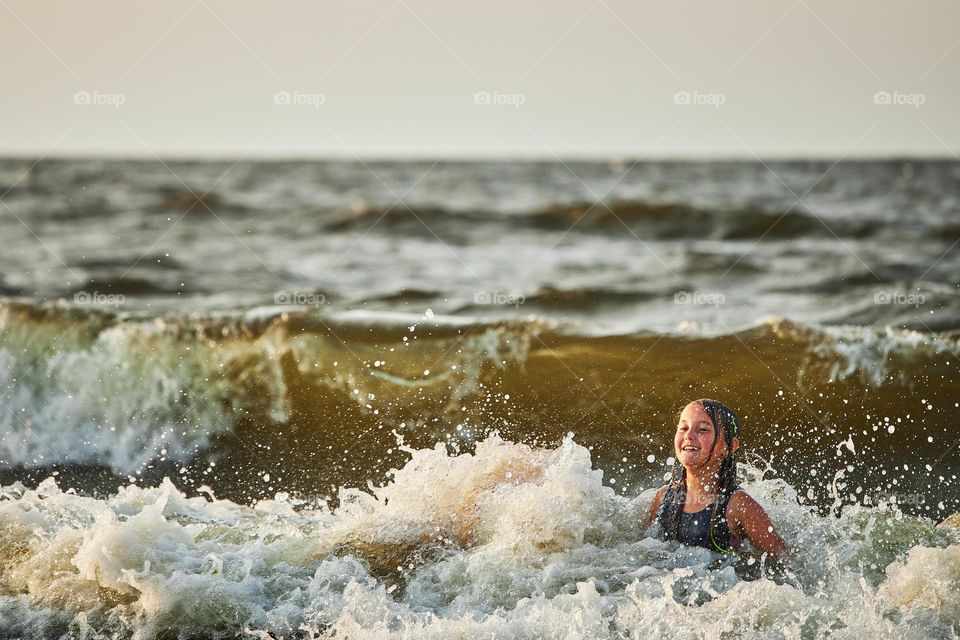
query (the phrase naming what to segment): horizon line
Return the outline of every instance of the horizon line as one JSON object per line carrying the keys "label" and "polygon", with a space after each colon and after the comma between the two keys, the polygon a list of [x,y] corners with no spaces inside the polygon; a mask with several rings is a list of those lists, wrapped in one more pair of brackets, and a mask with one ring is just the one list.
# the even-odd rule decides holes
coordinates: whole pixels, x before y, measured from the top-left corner
{"label": "horizon line", "polygon": [[165,161],[249,162],[426,162],[437,161],[441,163],[522,162],[545,163],[580,162],[601,163],[708,162],[742,162],[751,163],[774,162],[905,162],[916,161],[939,162],[960,162],[960,157],[948,153],[930,154],[903,152],[852,155],[819,153],[775,154],[760,156],[748,154],[661,154],[654,156],[636,157],[643,154],[589,153],[562,156],[518,153],[454,155],[441,152],[434,155],[421,153],[409,154],[381,153],[361,154],[341,153],[275,153],[253,154],[220,152],[116,153],[82,152],[50,153],[8,152],[0,151],[0,161],[19,160],[87,160],[152,162]]}

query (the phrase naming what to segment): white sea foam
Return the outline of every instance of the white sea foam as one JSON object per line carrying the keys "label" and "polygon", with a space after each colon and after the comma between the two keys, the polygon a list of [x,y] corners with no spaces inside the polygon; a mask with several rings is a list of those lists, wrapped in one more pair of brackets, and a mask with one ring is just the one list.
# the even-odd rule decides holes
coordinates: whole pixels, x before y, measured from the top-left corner
{"label": "white sea foam", "polygon": [[912,330],[897,329],[887,326],[882,329],[847,325],[843,326],[828,326],[823,328],[824,334],[828,339],[815,343],[812,350],[816,355],[836,360],[830,372],[831,379],[844,379],[857,373],[875,387],[879,387],[892,380],[902,384],[914,381],[916,377],[910,375],[911,367],[903,366],[905,362],[922,355],[928,358],[935,355],[954,357],[960,357],[960,339]]}
{"label": "white sea foam", "polygon": [[776,574],[758,570],[766,562],[749,553],[735,559],[650,538],[638,524],[653,491],[634,497],[619,496],[602,482],[603,472],[592,468],[589,452],[569,439],[556,449],[533,448],[492,437],[478,444],[475,454],[451,455],[443,445],[415,452],[389,485],[371,491],[342,489],[339,509],[307,508],[283,495],[248,508],[228,501],[184,496],[168,481],[155,488],[126,487],[110,498],[98,500],[62,491],[51,478],[33,491],[15,483],[0,493],[0,630],[2,637],[236,637],[288,637],[309,633],[354,638],[438,638],[789,637],[817,637],[829,631],[838,637],[943,637],[960,633],[960,532],[887,509],[852,507],[838,517],[821,518],[798,505],[792,489],[781,480],[752,476],[745,487],[768,511],[795,553]]}
{"label": "white sea foam", "polygon": [[90,335],[88,326],[75,325],[53,332],[0,315],[0,331],[4,338],[0,353],[0,387],[6,390],[0,409],[0,462],[38,466],[56,463],[99,463],[128,474],[153,459],[161,457],[184,461],[209,444],[212,435],[233,429],[236,410],[248,406],[251,393],[242,386],[246,380],[265,389],[264,397],[276,400],[268,410],[279,419],[285,418],[284,380],[268,334],[255,342],[222,340],[215,349],[201,338],[184,338],[178,328],[167,327],[160,319],[153,322],[121,322]]}

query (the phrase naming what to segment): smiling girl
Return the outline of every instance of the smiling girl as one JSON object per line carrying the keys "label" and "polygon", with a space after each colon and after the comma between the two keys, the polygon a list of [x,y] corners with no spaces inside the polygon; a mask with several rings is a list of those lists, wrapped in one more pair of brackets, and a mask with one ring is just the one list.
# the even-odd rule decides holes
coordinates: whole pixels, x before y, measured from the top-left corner
{"label": "smiling girl", "polygon": [[737,487],[735,453],[739,446],[739,420],[730,408],[717,400],[701,399],[687,404],[680,415],[674,440],[676,461],[670,483],[658,489],[650,507],[648,522],[658,522],[665,538],[677,540],[683,544],[701,546],[727,554],[739,548],[743,540],[748,540],[755,549],[773,555],[781,555],[787,551],[787,547],[774,529],[766,512],[755,500]]}

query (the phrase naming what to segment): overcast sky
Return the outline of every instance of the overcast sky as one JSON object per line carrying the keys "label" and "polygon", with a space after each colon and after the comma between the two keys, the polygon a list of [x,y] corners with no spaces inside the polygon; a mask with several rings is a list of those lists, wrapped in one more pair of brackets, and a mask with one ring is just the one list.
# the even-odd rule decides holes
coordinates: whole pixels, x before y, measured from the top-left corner
{"label": "overcast sky", "polygon": [[960,150],[960,1],[771,0],[744,2],[637,2],[633,0],[568,0],[459,2],[451,0],[361,0],[286,2],[244,2],[236,0],[109,1],[103,2],[0,0],[1,155],[54,155],[380,157],[745,157],[934,155],[954,158]]}

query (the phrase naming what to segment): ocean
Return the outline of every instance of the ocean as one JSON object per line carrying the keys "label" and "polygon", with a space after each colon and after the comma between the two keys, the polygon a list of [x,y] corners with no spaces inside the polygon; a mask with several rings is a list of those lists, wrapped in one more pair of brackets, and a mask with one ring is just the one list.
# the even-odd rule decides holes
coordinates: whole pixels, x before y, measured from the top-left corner
{"label": "ocean", "polygon": [[[170,161],[71,159],[4,159],[0,169],[0,638],[649,638],[957,637],[960,633],[960,527],[950,516],[960,510],[960,162],[935,160],[742,162],[736,161]],[[728,556],[657,540],[639,525],[654,492],[671,470],[676,416],[687,400],[717,397],[738,411],[743,424],[742,486],[765,507],[793,554],[779,563],[749,552]]]}

